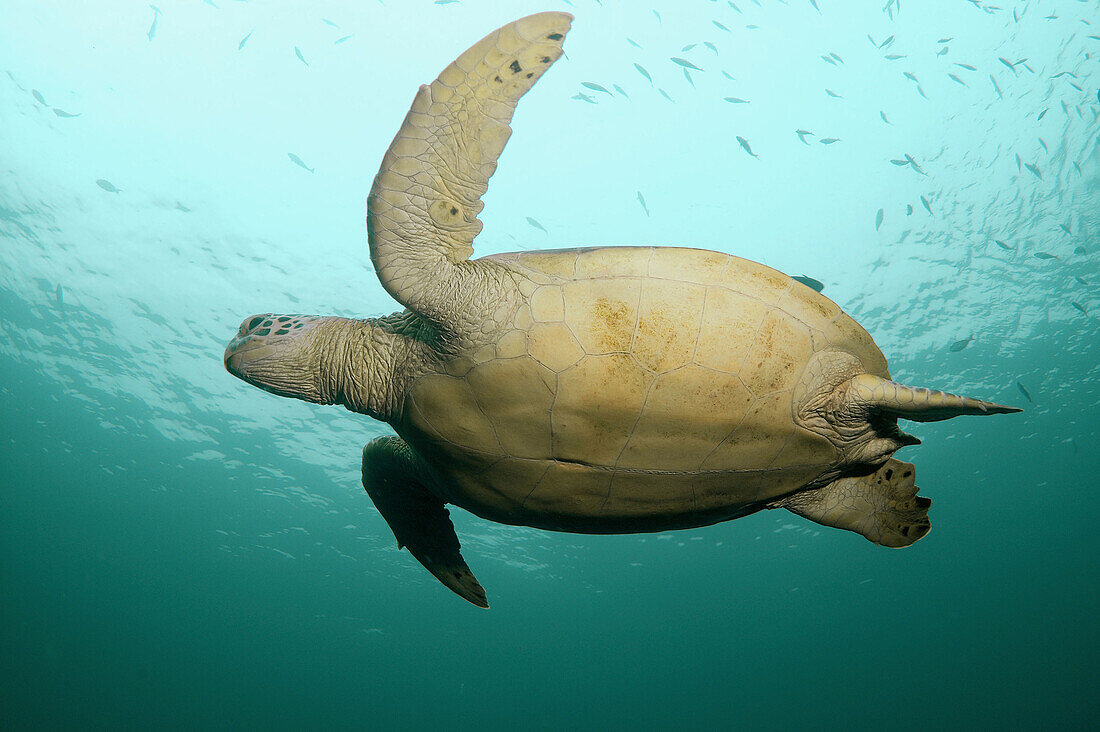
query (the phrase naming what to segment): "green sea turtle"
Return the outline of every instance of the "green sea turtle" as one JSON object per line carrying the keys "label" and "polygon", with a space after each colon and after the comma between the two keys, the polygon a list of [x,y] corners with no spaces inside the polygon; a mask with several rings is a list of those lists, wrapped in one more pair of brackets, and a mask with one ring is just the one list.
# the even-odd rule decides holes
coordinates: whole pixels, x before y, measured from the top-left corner
{"label": "green sea turtle", "polygon": [[769,508],[785,508],[820,524],[852,530],[883,546],[909,546],[929,531],[928,499],[917,496],[913,466],[890,457],[898,448],[919,442],[898,429],[898,418],[930,422],[960,415],[1014,412],[1018,409],[891,382],[884,357],[867,332],[824,295],[767,266],[712,251],[666,247],[613,247],[508,253],[470,260],[483,195],[511,130],[509,124],[517,102],[561,54],[571,15],[549,11],[526,17],[497,30],[466,51],[430,85],[421,87],[376,176],[368,201],[367,224],[371,257],[382,286],[406,309],[379,319],[264,314],[246,319],[223,356],[230,373],[274,394],[345,407],[391,424],[398,436],[377,438],[363,449],[362,483],[399,542],[442,583],[473,604],[487,608],[486,595],[462,557],[446,503],[496,522],[581,533],[632,533],[705,526]]}

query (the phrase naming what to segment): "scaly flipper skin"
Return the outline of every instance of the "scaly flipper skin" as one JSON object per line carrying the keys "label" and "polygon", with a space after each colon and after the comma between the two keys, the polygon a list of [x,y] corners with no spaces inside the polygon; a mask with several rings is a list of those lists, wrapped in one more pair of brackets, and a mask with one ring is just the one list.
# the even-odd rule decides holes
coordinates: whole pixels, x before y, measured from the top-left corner
{"label": "scaly flipper skin", "polygon": [[372,441],[363,449],[362,480],[365,489],[394,533],[400,548],[405,548],[442,583],[464,599],[481,608],[489,608],[485,593],[461,555],[459,542],[444,502],[424,487],[418,474],[422,471],[415,454],[399,437],[383,437]]}
{"label": "scaly flipper skin", "polygon": [[573,17],[565,13],[549,12],[524,17],[489,34],[447,67],[431,85],[422,86],[384,158],[369,196],[367,222],[372,260],[382,285],[396,300],[440,327],[454,329],[462,325],[461,305],[471,288],[485,286],[477,271],[486,265],[470,261],[472,243],[482,226],[477,216],[484,204],[480,200],[511,132],[509,124],[518,101],[562,54],[561,47]]}
{"label": "scaly flipper skin", "polygon": [[891,458],[879,469],[867,475],[841,478],[819,489],[801,492],[771,507],[783,507],[819,524],[860,533],[874,543],[889,547],[907,547],[924,537],[931,528],[927,513],[932,501],[917,494],[914,465]]}

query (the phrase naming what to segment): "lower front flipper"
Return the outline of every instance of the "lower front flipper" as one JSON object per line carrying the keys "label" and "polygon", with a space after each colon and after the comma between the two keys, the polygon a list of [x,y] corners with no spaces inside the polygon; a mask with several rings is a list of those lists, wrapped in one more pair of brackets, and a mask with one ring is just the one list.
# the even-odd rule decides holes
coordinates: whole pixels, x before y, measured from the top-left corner
{"label": "lower front flipper", "polygon": [[461,555],[459,542],[443,501],[425,487],[418,477],[422,472],[418,465],[419,458],[404,441],[396,437],[382,437],[374,440],[363,449],[362,480],[364,487],[395,535],[399,548],[407,548],[412,555],[441,582],[457,594],[478,607],[489,608],[485,593]]}

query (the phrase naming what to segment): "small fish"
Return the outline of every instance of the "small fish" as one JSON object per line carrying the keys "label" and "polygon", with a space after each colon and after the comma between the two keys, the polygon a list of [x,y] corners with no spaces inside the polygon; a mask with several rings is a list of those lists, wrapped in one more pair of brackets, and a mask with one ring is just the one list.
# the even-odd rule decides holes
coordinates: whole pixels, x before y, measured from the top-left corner
{"label": "small fish", "polygon": [[650,12],[654,13],[652,14],[657,18],[659,25],[662,21],[661,16],[659,12],[654,9]]}
{"label": "small fish", "polygon": [[1035,165],[1031,163],[1025,163],[1024,166],[1038,178],[1042,181],[1042,175],[1040,169]]}
{"label": "small fish", "polygon": [[724,101],[735,104],[745,104],[750,103],[749,101],[736,97],[725,97]]}
{"label": "small fish", "polygon": [[64,118],[68,118],[79,117],[83,113],[69,113],[59,108],[53,108],[52,110],[57,117]]}
{"label": "small fish", "polygon": [[829,55],[837,61],[842,64],[845,63],[843,58],[836,54],[837,53],[829,52]]}
{"label": "small fish", "polygon": [[928,99],[927,95],[926,94],[923,90],[922,86],[919,83],[917,86],[917,90],[921,97],[927,99]]}
{"label": "small fish", "polygon": [[754,158],[760,157],[752,151],[750,146],[747,140],[740,136],[736,136],[736,140],[737,140],[741,148]]}
{"label": "small fish", "polygon": [[44,106],[49,106],[41,93],[36,89],[32,89],[32,95],[34,99]]}
{"label": "small fish", "polygon": [[902,59],[908,57],[905,55],[894,54],[890,54],[885,56],[885,60],[893,61]]}
{"label": "small fish", "polygon": [[254,31],[255,30],[251,31],[245,36],[241,39],[238,45],[238,51],[242,50],[246,43],[250,38]]}
{"label": "small fish", "polygon": [[712,24],[714,25],[719,29],[726,32],[731,32],[728,27],[717,21],[712,20]]}
{"label": "small fish", "polygon": [[1074,255],[1083,255],[1087,254],[1087,249],[1082,245],[1078,245],[1074,250]]}
{"label": "small fish", "polygon": [[951,352],[959,352],[963,350],[974,340],[974,336],[972,335],[966,339],[956,341],[950,345],[949,350]]}
{"label": "small fish", "polygon": [[321,17],[321,21],[325,24],[338,29],[339,27],[336,23],[330,20]]}
{"label": "small fish", "polygon": [[1087,280],[1080,276],[1075,275],[1075,279],[1081,284],[1086,286],[1089,284]]}
{"label": "small fish", "polygon": [[966,70],[973,72],[977,70],[974,66],[968,64],[956,62],[953,64],[957,66]]}
{"label": "small fish", "polygon": [[743,13],[736,4],[731,1],[733,0],[727,0],[727,4],[734,10],[739,14],[743,14]]}
{"label": "small fish", "polygon": [[637,48],[641,49],[643,47],[642,46],[629,37],[626,37],[627,42],[631,45]]}
{"label": "small fish", "polygon": [[712,43],[708,41],[704,41],[703,44],[717,56],[719,52],[716,46]]}
{"label": "small fish", "polygon": [[914,210],[912,205],[911,204],[907,204],[906,209],[906,214],[907,216],[911,216]]}
{"label": "small fish", "polygon": [[1018,172],[1022,172],[1022,162],[1020,157],[1018,153],[1015,154],[1015,159],[1017,166]]}
{"label": "small fish", "polygon": [[150,27],[147,33],[147,37],[150,42],[154,39],[156,31],[159,15],[159,11],[156,11]]}
{"label": "small fish", "polygon": [[617,84],[613,84],[613,88],[621,95],[629,101],[631,99],[627,93],[622,87]]}
{"label": "small fish", "polygon": [[599,103],[592,97],[583,93],[579,92],[572,97],[571,98],[573,99],[588,102],[586,103],[597,104]]}
{"label": "small fish", "polygon": [[1016,247],[1013,247],[1008,245],[1002,241],[998,240],[994,240],[994,243],[1004,250],[1009,251],[1015,251]]}
{"label": "small fish", "polygon": [[902,159],[891,159],[890,162],[896,166],[905,166],[909,165],[908,160]]}
{"label": "small fish", "polygon": [[352,38],[355,34],[350,34],[337,39],[333,42],[335,46],[336,45],[341,44],[347,41]]}
{"label": "small fish", "polygon": [[880,228],[884,220],[884,209],[880,208],[877,212],[875,218],[875,229],[877,232]]}
{"label": "small fish", "polygon": [[921,195],[920,200],[925,209],[927,210],[930,215],[933,215],[932,209],[931,209],[929,201],[924,197],[926,196]]}
{"label": "small fish", "polygon": [[62,285],[58,282],[55,292],[55,296],[56,304],[61,308],[64,304],[64,293]]}
{"label": "small fish", "polygon": [[1049,108],[1048,108],[1041,111],[1037,117],[1037,121],[1040,121],[1046,114],[1049,110]]}
{"label": "small fish", "polygon": [[1014,64],[1002,57],[998,57],[998,60],[1015,74],[1017,73]]}
{"label": "small fish", "polygon": [[948,74],[949,77],[954,81],[964,86],[969,86],[957,76],[954,74]]}
{"label": "small fish", "polygon": [[925,171],[921,167],[908,153],[904,153],[905,157],[909,163],[912,168],[922,175],[926,175]]}
{"label": "small fish", "polygon": [[651,215],[643,195],[639,190],[637,193],[637,199],[639,203],[643,209],[647,217]]}
{"label": "small fish", "polygon": [[999,98],[1003,99],[1003,95],[1001,90],[994,76],[990,73],[989,78]]}
{"label": "small fish", "polygon": [[942,56],[946,55],[949,51],[949,46],[945,46],[939,50],[936,55],[938,56]]}
{"label": "small fish", "polygon": [[1083,305],[1075,301],[1071,301],[1071,305],[1087,317],[1089,314],[1087,308]]}
{"label": "small fish", "polygon": [[820,58],[827,63],[831,64],[832,65],[837,66],[837,64],[835,60],[828,56],[822,55],[821,54]]}
{"label": "small fish", "polygon": [[810,4],[814,7],[814,9],[821,13],[820,9],[817,4],[816,0],[809,0]]}
{"label": "small fish", "polygon": [[588,81],[580,83],[585,87],[592,90],[596,91],[601,92],[610,96],[613,96],[611,92],[601,85],[593,82],[586,82]]}
{"label": "small fish", "polygon": [[892,44],[895,39],[895,35],[888,36],[883,42],[878,45],[879,49],[885,48]]}
{"label": "small fish", "polygon": [[695,89],[695,84],[687,68],[685,68],[682,70],[685,78],[688,83]]}
{"label": "small fish", "polygon": [[180,211],[186,213],[191,212],[191,209],[185,206],[181,203],[177,201],[175,208]]}
{"label": "small fish", "polygon": [[1034,404],[1034,401],[1028,389],[1018,380],[1016,382],[1018,389],[1021,393],[1027,399],[1029,403]]}
{"label": "small fish", "polygon": [[812,135],[816,134],[805,130],[800,129],[795,131],[795,133],[799,138],[801,142],[807,145],[809,144],[805,138],[808,135]]}
{"label": "small fish", "polygon": [[529,225],[544,232],[548,234],[547,229],[539,222],[535,219],[531,217],[526,217],[526,221],[530,224]]}
{"label": "small fish", "polygon": [[1057,256],[1044,251],[1040,251],[1033,254],[1034,257],[1041,260],[1059,259]]}
{"label": "small fish", "polygon": [[1065,224],[1059,224],[1059,227],[1067,234],[1072,236],[1072,232],[1069,226]]}
{"label": "small fish", "polygon": [[121,192],[121,189],[119,189],[113,184],[109,181],[105,179],[97,179],[96,184],[102,189],[108,192],[117,194]]}
{"label": "small fish", "polygon": [[639,73],[648,81],[652,84],[652,78],[648,71],[643,67],[640,64],[634,63],[634,66]]}
{"label": "small fish", "polygon": [[823,283],[813,278],[803,275],[798,276],[794,276],[791,278],[803,284],[817,292],[822,292],[824,287]]}
{"label": "small fish", "polygon": [[834,138],[828,137],[830,138],[823,138],[819,140],[819,143],[826,145],[830,145],[840,141],[842,141],[838,138]]}
{"label": "small fish", "polygon": [[887,124],[892,124],[887,117],[884,111],[880,110],[880,118]]}
{"label": "small fish", "polygon": [[1079,174],[1082,174],[1082,171],[1079,164],[1078,165],[1077,161],[1073,161],[1073,164],[1075,168]]}
{"label": "small fish", "polygon": [[300,61],[308,67],[309,63],[307,62],[299,48],[300,47],[294,46],[294,50],[295,54]]}
{"label": "small fish", "polygon": [[687,52],[694,48],[697,44],[693,43],[692,43],[685,46],[681,49],[681,52]]}
{"label": "small fish", "polygon": [[919,84],[918,78],[912,72],[906,71],[902,73],[903,75],[914,82]]}
{"label": "small fish", "polygon": [[1049,153],[1049,150],[1047,145],[1044,140],[1041,137],[1037,139],[1042,147],[1043,147],[1044,151]]}
{"label": "small fish", "polygon": [[954,37],[950,37],[946,38],[942,38],[937,41],[937,43],[942,44],[950,42],[953,38]]}
{"label": "small fish", "polygon": [[305,163],[299,156],[294,153],[288,152],[287,154],[289,159],[295,164],[311,173],[315,172],[314,168],[308,167]]}
{"label": "small fish", "polygon": [[682,58],[676,57],[670,57],[670,60],[674,63],[683,67],[686,68],[698,71],[703,71],[703,70],[689,61]]}
{"label": "small fish", "polygon": [[668,95],[668,93],[661,88],[657,88],[657,91],[667,100],[672,103],[675,103],[673,99]]}
{"label": "small fish", "polygon": [[827,95],[834,98],[843,99],[843,97],[837,93],[834,92],[827,88],[826,87],[825,91]]}
{"label": "small fish", "polygon": [[725,70],[722,70],[722,72],[723,76],[729,80],[733,81],[737,80]]}

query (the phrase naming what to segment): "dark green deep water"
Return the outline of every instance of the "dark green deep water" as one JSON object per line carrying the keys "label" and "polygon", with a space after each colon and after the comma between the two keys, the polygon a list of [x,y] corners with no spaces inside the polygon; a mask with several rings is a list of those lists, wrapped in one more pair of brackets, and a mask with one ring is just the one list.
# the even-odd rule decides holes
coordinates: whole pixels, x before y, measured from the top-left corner
{"label": "dark green deep water", "polygon": [[[715,729],[1082,729],[1096,724],[1100,646],[1096,517],[1100,508],[1100,286],[1099,2],[903,2],[901,7],[809,0],[675,3],[301,2],[163,0],[159,16],[143,2],[16,1],[0,8],[0,728]],[[417,88],[484,33],[525,13],[562,8],[577,15],[563,58],[523,101],[487,199],[477,253],[596,244],[676,244],[718,249],[814,278],[876,337],[898,380],[1023,406],[1024,414],[908,426],[925,443],[897,455],[917,464],[922,493],[933,498],[931,534],[910,549],[890,550],[777,510],[701,530],[638,536],[575,536],[493,525],[456,509],[453,513],[466,558],[489,594],[492,610],[477,610],[438,585],[395,541],[359,485],[359,449],[386,427],[338,409],[276,399],[224,372],[220,354],[243,316],[263,311],[378,316],[396,308],[371,273],[362,218],[369,183]],[[672,55],[701,67],[688,82]]]}

